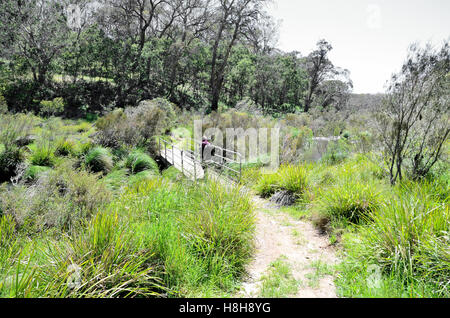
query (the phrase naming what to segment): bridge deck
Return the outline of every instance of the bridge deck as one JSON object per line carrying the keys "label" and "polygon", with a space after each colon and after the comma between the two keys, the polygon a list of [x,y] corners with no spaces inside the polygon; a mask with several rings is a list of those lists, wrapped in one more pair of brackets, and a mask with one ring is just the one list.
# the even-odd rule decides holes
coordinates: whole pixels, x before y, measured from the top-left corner
{"label": "bridge deck", "polygon": [[163,147],[160,151],[161,157],[165,159],[169,164],[173,166],[178,170],[182,172],[185,176],[194,181],[205,177],[205,173],[200,162],[196,159],[193,156],[190,152],[187,152],[175,147]]}

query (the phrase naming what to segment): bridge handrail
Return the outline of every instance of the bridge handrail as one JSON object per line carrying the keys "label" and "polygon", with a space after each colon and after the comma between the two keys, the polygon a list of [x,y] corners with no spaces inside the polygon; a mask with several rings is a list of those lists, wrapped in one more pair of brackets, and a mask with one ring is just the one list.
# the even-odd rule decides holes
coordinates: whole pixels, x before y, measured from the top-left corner
{"label": "bridge handrail", "polygon": [[[186,164],[194,168],[194,179],[196,179],[196,164],[200,164],[200,167],[203,163],[215,165],[219,167],[237,174],[238,182],[240,182],[242,175],[242,162],[243,156],[238,152],[227,149],[214,145],[208,145],[216,150],[212,156],[213,158],[219,159],[220,163],[213,160],[209,161],[205,161],[202,155],[199,156],[197,153],[190,150],[183,149],[162,137],[158,137],[158,142],[159,152],[162,156],[163,152],[162,146],[164,149],[164,157],[168,162],[167,154],[167,150],[172,150],[172,163],[175,167],[175,157],[181,159],[181,170],[183,173],[188,172],[191,176],[192,174],[188,169],[184,169],[184,165]],[[239,164],[239,170],[234,169],[227,164]],[[236,160],[228,157],[227,155],[228,153],[235,155]],[[200,145],[203,143],[198,141],[194,140],[194,144]],[[188,159],[192,160],[193,164],[187,160],[184,160],[185,154]],[[177,150],[182,155],[176,154],[174,150]],[[227,160],[226,164],[222,163]],[[218,155],[220,153],[225,156]]]}

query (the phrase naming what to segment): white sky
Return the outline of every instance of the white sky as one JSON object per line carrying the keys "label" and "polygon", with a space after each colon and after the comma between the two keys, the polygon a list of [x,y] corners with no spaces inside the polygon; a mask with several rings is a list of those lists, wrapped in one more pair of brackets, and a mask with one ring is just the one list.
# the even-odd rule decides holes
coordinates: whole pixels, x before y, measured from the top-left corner
{"label": "white sky", "polygon": [[394,72],[398,72],[406,58],[408,46],[415,41],[424,44],[430,41],[434,44],[440,46],[444,40],[450,39],[450,0],[274,0],[268,11],[273,17],[281,22],[279,33],[279,48],[285,51],[300,51],[304,56],[310,53],[319,39],[323,38],[332,44],[333,50],[330,54],[330,58],[334,65],[350,70],[354,85],[354,93],[373,93],[384,92],[385,83]]}

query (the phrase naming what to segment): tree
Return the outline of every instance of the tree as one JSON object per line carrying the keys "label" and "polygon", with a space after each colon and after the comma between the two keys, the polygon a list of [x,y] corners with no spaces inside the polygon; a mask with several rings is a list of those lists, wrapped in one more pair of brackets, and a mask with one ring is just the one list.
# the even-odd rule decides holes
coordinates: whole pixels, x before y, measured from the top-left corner
{"label": "tree", "polygon": [[312,105],[312,104],[321,85],[325,80],[331,80],[336,76],[341,74],[341,71],[339,69],[335,68],[331,61],[329,60],[328,55],[333,48],[331,44],[324,40],[320,40],[317,44],[317,49],[312,52],[306,59],[306,69],[308,73],[309,77],[308,89],[306,93],[305,100],[304,111],[308,112]]}
{"label": "tree", "polygon": [[401,72],[393,76],[388,89],[388,95],[384,102],[382,110],[378,112],[377,120],[379,125],[384,158],[387,165],[391,183],[394,184],[405,177],[405,171],[412,179],[419,179],[425,176],[436,163],[442,158],[443,148],[450,133],[449,120],[450,64],[450,49],[447,41],[440,50],[433,50],[429,44],[423,49],[414,44],[410,47],[408,59],[403,66]]}
{"label": "tree", "polygon": [[47,0],[32,0],[28,1],[14,0],[0,2],[0,20],[8,22],[1,25],[2,39],[6,32],[13,35],[8,36],[6,40],[0,41],[2,46],[2,50],[7,57],[14,58],[18,56],[23,59],[31,70],[35,82],[41,86],[46,84],[54,60],[66,44],[65,40],[69,29],[67,23],[67,18],[65,12],[65,1]]}
{"label": "tree", "polygon": [[253,26],[252,21],[257,20],[262,10],[262,4],[267,0],[219,0],[213,16],[215,21],[214,24],[215,31],[213,37],[211,64],[210,81],[211,107],[211,111],[217,111],[225,77],[225,72],[228,65],[228,61],[233,48],[247,28]]}

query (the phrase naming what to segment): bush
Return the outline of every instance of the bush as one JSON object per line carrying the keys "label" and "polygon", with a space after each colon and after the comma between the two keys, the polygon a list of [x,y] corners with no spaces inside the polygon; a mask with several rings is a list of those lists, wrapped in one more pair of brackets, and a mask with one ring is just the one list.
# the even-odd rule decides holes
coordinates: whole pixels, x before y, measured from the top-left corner
{"label": "bush", "polygon": [[32,186],[26,186],[22,184],[0,191],[0,208],[4,214],[13,216],[15,221],[24,232],[31,234],[37,233],[47,228],[55,228],[65,231],[71,231],[94,215],[98,209],[110,200],[109,191],[99,182],[97,176],[81,170],[75,172],[70,161],[65,161],[55,168],[40,176]]}
{"label": "bush", "polygon": [[328,146],[327,150],[322,160],[323,161],[329,164],[336,164],[341,163],[346,160],[349,156],[349,147],[345,140],[339,140],[335,142],[331,142]]}
{"label": "bush", "polygon": [[113,167],[113,160],[111,155],[108,149],[101,147],[95,147],[86,154],[85,159],[85,163],[89,168],[92,171],[96,173],[101,172],[107,173],[111,171]]}
{"label": "bush", "polygon": [[10,181],[10,179],[16,175],[16,170],[23,161],[24,157],[23,153],[20,148],[16,147],[11,147],[4,150],[0,153],[0,183]]}
{"label": "bush", "polygon": [[129,154],[126,160],[125,166],[129,169],[132,174],[135,174],[141,172],[145,170],[151,170],[156,173],[159,173],[159,169],[157,164],[151,157],[141,150],[135,150]]}
{"label": "bush", "polygon": [[4,115],[4,114],[8,113],[8,106],[6,100],[3,95],[0,94],[0,115]]}
{"label": "bush", "polygon": [[53,116],[61,114],[64,110],[65,105],[64,102],[63,98],[59,97],[52,99],[52,101],[48,101],[44,100],[40,102],[40,114],[46,116]]}
{"label": "bush", "polygon": [[146,149],[151,152],[156,152],[156,144],[152,137],[161,135],[172,128],[176,116],[175,106],[167,102],[165,104],[162,100],[158,99],[153,101],[143,101],[136,107],[132,108],[128,108],[124,111],[120,109],[114,111],[99,119],[96,125],[98,131],[95,136],[96,142],[105,147],[110,147],[116,149],[137,147]]}

